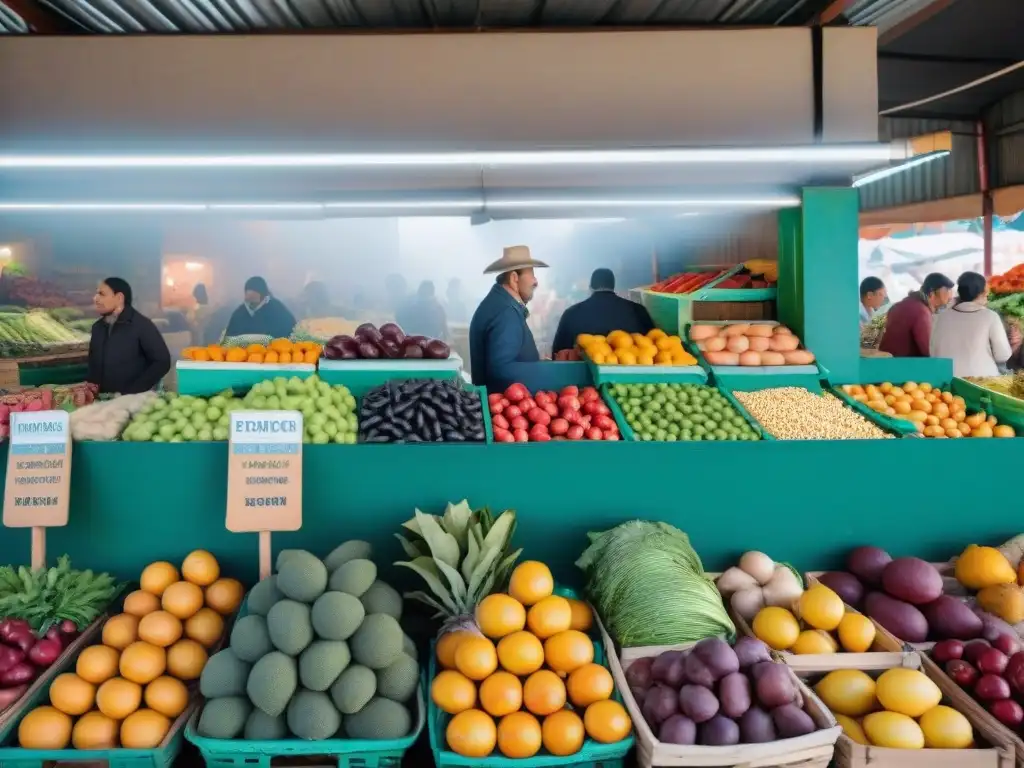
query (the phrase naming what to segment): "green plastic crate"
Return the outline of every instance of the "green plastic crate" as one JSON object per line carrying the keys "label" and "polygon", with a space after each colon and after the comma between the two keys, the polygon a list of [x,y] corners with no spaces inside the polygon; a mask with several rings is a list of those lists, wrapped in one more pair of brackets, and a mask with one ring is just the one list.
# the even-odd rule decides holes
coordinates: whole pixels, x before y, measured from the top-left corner
{"label": "green plastic crate", "polygon": [[319,363],[319,374],[321,379],[332,385],[345,385],[356,397],[361,396],[370,390],[391,380],[424,379],[428,378],[453,381],[459,379],[463,364],[461,358],[453,353],[449,360],[376,360],[372,361],[360,360],[328,360],[322,357]]}
{"label": "green plastic crate", "polygon": [[[497,753],[485,758],[472,758],[459,755],[446,749],[444,733],[451,716],[439,709],[431,701],[428,705],[428,727],[430,743],[436,768],[553,768],[558,767],[571,768],[624,768],[626,756],[633,747],[634,739],[632,733],[619,743],[603,744],[588,738],[579,752],[573,755],[561,757],[550,755],[544,749],[532,758],[520,759],[506,758]],[[437,675],[435,644],[431,643],[430,653],[429,680]],[[594,640],[594,661],[607,667],[602,645]],[[574,597],[572,590],[560,589],[555,592],[567,597]],[[612,697],[621,703],[622,699],[617,688]]]}
{"label": "green plastic crate", "polygon": [[228,389],[245,390],[260,382],[280,377],[306,379],[316,372],[316,365],[303,363],[279,364],[233,363],[177,361],[176,366],[178,392],[183,395],[210,396]]}
{"label": "green plastic crate", "polygon": [[969,405],[973,404],[978,408],[994,414],[1001,424],[1006,424],[1013,427],[1019,436],[1024,437],[1024,401],[1015,397],[987,389],[965,379],[954,378],[952,382],[952,390],[954,394],[962,396]]}
{"label": "green plastic crate", "polygon": [[583,356],[591,371],[592,378],[597,386],[619,383],[707,383],[708,377],[707,372],[701,366],[635,365],[605,365],[595,364],[588,356]]}
{"label": "green plastic crate", "polygon": [[919,434],[913,423],[908,420],[877,412],[858,401],[854,399],[843,390],[841,386],[835,386],[830,389],[831,393],[843,400],[846,405],[874,422],[882,425],[894,432],[898,432],[906,436],[914,436]]}

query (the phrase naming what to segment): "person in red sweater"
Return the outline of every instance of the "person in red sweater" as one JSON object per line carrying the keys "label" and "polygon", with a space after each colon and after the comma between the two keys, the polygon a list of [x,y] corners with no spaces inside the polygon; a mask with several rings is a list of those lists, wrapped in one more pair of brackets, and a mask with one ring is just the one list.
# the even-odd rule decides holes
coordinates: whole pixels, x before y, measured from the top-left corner
{"label": "person in red sweater", "polygon": [[929,357],[933,314],[948,303],[952,297],[953,281],[941,273],[932,273],[927,275],[919,291],[912,292],[905,298],[891,307],[887,314],[884,334],[879,345],[879,350],[897,357]]}

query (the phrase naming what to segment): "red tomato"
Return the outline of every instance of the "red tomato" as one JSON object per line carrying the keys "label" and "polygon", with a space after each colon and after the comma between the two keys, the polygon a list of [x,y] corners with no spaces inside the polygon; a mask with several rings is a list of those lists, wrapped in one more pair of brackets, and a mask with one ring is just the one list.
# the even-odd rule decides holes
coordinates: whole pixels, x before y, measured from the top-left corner
{"label": "red tomato", "polygon": [[503,429],[494,429],[494,438],[496,442],[506,443],[515,441],[515,439],[510,431]]}
{"label": "red tomato", "polygon": [[518,429],[513,432],[514,441],[518,443],[525,443],[529,441],[529,436],[528,432],[524,429]]}
{"label": "red tomato", "polygon": [[563,395],[558,398],[557,404],[563,411],[568,409],[569,410],[579,411],[581,406],[578,398],[573,395]]}
{"label": "red tomato", "polygon": [[561,418],[571,424],[577,423],[581,416],[578,412],[570,410],[564,410],[561,414]]}
{"label": "red tomato", "polygon": [[492,393],[488,395],[488,401],[489,405],[493,406],[500,403],[502,399],[502,394],[498,393]]}
{"label": "red tomato", "polygon": [[593,420],[594,426],[606,431],[614,429],[616,426],[614,420],[608,416],[598,415]]}
{"label": "red tomato", "polygon": [[547,432],[543,432],[533,433],[531,431],[530,440],[536,442],[545,442],[553,440]]}
{"label": "red tomato", "polygon": [[489,409],[492,414],[500,414],[504,409],[503,399],[489,404]]}
{"label": "red tomato", "polygon": [[510,427],[508,420],[503,416],[498,414],[492,416],[492,426],[496,432],[499,429],[508,430]]}
{"label": "red tomato", "polygon": [[621,439],[617,431],[607,430],[604,434],[604,440],[609,441],[616,441]]}
{"label": "red tomato", "polygon": [[548,404],[552,402],[552,400],[548,393],[541,391],[535,395],[535,399],[536,403],[539,407],[544,407]]}
{"label": "red tomato", "polygon": [[599,440],[603,439],[603,434],[602,430],[596,427],[590,427],[586,432],[587,439],[594,440]]}
{"label": "red tomato", "polygon": [[503,414],[509,419],[514,419],[522,415],[522,410],[516,405],[510,405],[503,410]]}
{"label": "red tomato", "polygon": [[538,436],[542,436],[545,438],[549,438],[549,434],[547,428],[541,425],[535,425],[529,432],[529,436],[532,441],[537,441],[541,438]]}
{"label": "red tomato", "polygon": [[558,406],[551,402],[549,402],[543,406],[543,410],[552,418],[559,416],[559,411]]}
{"label": "red tomato", "polygon": [[567,430],[566,436],[571,440],[579,440],[583,438],[584,434],[584,427],[577,425],[573,425]]}
{"label": "red tomato", "polygon": [[532,423],[546,426],[550,423],[551,417],[545,410],[536,407],[528,412],[527,417]]}
{"label": "red tomato", "polygon": [[510,401],[505,397],[502,397],[501,402],[502,408],[506,408],[510,405]]}
{"label": "red tomato", "polygon": [[600,396],[597,390],[591,387],[586,387],[581,394],[581,398],[583,402],[600,401]]}
{"label": "red tomato", "polygon": [[585,428],[585,429],[590,427],[591,423],[591,416],[582,415],[578,417],[576,424],[577,423]]}
{"label": "red tomato", "polygon": [[549,428],[551,433],[557,435],[565,435],[570,427],[569,422],[565,419],[561,418],[555,418],[550,423]]}
{"label": "red tomato", "polygon": [[520,416],[510,420],[509,424],[512,430],[527,430],[529,427],[529,421],[524,417]]}
{"label": "red tomato", "polygon": [[529,393],[525,386],[519,383],[512,383],[505,391],[505,397],[512,402],[518,402],[528,397]]}
{"label": "red tomato", "polygon": [[527,397],[518,404],[522,412],[526,413],[533,409],[537,407],[536,403],[531,397]]}
{"label": "red tomato", "polygon": [[569,395],[574,396],[579,396],[579,387],[572,385],[571,386],[567,386],[562,389],[560,394],[563,396]]}

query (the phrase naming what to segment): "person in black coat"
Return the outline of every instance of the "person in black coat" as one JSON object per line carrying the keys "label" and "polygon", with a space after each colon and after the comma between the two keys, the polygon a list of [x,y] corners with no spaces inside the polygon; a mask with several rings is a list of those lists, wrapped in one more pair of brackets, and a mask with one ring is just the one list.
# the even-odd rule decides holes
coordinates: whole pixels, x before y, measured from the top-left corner
{"label": "person in black coat", "polygon": [[591,296],[585,300],[566,309],[559,322],[553,343],[553,354],[573,348],[579,334],[605,335],[615,330],[644,334],[652,330],[655,326],[647,309],[638,303],[620,297],[614,293],[615,283],[614,273],[610,269],[600,268],[592,273],[590,284]]}
{"label": "person in black coat", "polygon": [[130,285],[122,278],[110,277],[99,284],[94,299],[94,305],[101,316],[92,327],[89,349],[87,381],[97,386],[101,393],[135,394],[153,389],[169,371],[171,362],[167,344],[153,322],[132,307],[132,291]]}
{"label": "person in black coat", "polygon": [[257,276],[249,278],[245,284],[244,303],[234,311],[227,325],[226,336],[256,335],[285,338],[291,335],[297,320],[281,301],[271,296],[265,279]]}

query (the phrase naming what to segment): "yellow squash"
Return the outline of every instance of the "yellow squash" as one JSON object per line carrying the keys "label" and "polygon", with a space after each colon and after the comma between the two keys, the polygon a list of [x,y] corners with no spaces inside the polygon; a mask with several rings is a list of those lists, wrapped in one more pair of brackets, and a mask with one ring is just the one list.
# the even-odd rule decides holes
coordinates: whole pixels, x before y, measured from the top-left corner
{"label": "yellow squash", "polygon": [[960,583],[969,589],[980,590],[992,586],[1017,582],[1017,574],[1005,556],[997,548],[973,545],[968,546],[956,561],[955,576]]}

